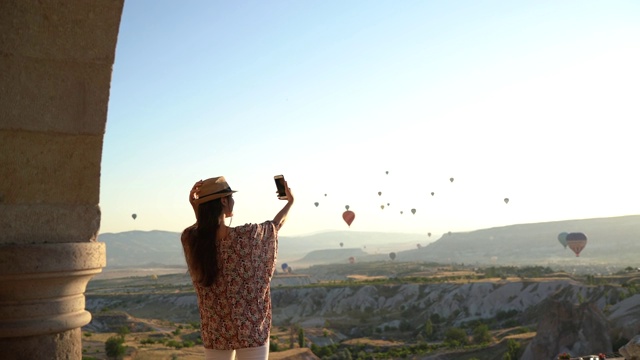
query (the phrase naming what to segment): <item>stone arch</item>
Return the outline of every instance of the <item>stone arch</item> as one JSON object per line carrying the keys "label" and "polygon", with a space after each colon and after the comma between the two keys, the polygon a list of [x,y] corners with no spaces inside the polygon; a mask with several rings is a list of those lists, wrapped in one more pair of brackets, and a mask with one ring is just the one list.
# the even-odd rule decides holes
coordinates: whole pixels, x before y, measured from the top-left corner
{"label": "stone arch", "polygon": [[102,145],[106,122],[111,77],[117,39],[124,0],[65,1],[59,0],[2,0],[0,6],[0,347],[5,359],[82,359],[81,327],[90,322],[91,316],[85,309],[85,291],[88,281],[107,264],[104,243],[97,242],[100,219],[99,197]]}

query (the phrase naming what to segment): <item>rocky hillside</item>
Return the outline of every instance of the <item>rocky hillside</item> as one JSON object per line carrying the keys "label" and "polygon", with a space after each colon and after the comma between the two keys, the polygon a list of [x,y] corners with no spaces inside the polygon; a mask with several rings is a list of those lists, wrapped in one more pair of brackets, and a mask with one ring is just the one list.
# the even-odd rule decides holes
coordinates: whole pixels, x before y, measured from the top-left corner
{"label": "rocky hillside", "polygon": [[394,285],[370,285],[347,287],[290,288],[276,289],[272,294],[274,309],[274,323],[298,323],[308,326],[325,323],[342,323],[344,318],[356,317],[358,321],[350,321],[349,335],[355,335],[359,332],[367,333],[369,324],[359,326],[361,316],[366,316],[367,323],[374,322],[379,328],[404,326],[408,329],[420,329],[434,313],[451,325],[457,326],[479,319],[489,319],[511,315],[519,322],[528,321],[535,323],[537,316],[543,310],[535,307],[548,298],[574,303],[587,302],[592,303],[604,312],[611,323],[611,328],[624,333],[629,338],[640,332],[640,294],[627,297],[627,289],[607,286],[588,286],[577,284],[570,280],[554,280],[542,282],[528,282],[516,281],[421,285],[416,284]]}
{"label": "rocky hillside", "polygon": [[[640,333],[640,294],[633,294],[629,289],[612,285],[588,286],[576,283],[569,279],[539,281],[514,281],[510,280],[461,283],[376,285],[279,287],[272,288],[274,326],[297,324],[307,327],[330,327],[348,337],[359,337],[392,330],[412,337],[419,333],[428,319],[434,320],[436,327],[442,331],[449,326],[460,326],[478,319],[493,319],[504,326],[511,324],[535,326],[544,310],[542,306],[544,300],[552,299],[573,304],[589,303],[598,308],[607,318],[613,338],[622,336],[628,339]],[[161,318],[176,322],[188,322],[198,321],[197,302],[188,285],[183,285],[180,289],[162,293],[141,293],[136,287],[130,287],[124,292],[117,293],[106,291],[88,290],[86,305],[91,312],[98,313],[105,309],[125,311],[133,316],[141,318]]]}

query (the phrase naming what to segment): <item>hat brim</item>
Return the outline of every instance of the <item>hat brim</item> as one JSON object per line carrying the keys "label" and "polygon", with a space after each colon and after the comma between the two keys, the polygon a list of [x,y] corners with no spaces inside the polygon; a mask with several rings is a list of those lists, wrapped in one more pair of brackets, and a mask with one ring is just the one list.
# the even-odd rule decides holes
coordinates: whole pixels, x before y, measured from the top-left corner
{"label": "hat brim", "polygon": [[221,193],[216,193],[194,199],[194,203],[198,205],[217,199],[225,197],[234,193],[238,191],[234,190],[230,191]]}

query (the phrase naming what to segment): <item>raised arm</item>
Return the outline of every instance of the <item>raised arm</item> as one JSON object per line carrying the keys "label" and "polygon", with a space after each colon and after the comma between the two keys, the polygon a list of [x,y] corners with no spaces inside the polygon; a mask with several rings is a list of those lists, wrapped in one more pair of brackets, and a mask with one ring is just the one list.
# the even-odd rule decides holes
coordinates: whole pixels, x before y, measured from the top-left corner
{"label": "raised arm", "polygon": [[294,197],[286,181],[284,182],[285,188],[286,200],[287,202],[283,208],[278,212],[272,221],[279,231],[286,219],[289,211],[294,202]]}

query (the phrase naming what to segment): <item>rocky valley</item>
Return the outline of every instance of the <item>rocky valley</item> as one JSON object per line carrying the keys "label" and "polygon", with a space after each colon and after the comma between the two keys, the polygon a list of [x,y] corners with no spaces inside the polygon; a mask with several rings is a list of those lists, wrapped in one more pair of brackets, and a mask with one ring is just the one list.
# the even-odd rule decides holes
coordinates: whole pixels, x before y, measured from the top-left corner
{"label": "rocky valley", "polygon": [[[640,294],[637,287],[640,276],[635,270],[608,277],[578,277],[541,268],[497,268],[482,269],[440,267],[428,264],[383,262],[357,265],[348,276],[342,275],[342,268],[320,266],[309,268],[308,274],[278,275],[274,277],[272,291],[274,329],[306,328],[308,341],[316,346],[334,346],[355,341],[362,343],[375,340],[393,341],[396,346],[413,347],[423,344],[443,344],[451,328],[462,329],[472,338],[474,329],[483,323],[491,333],[491,344],[502,347],[511,338],[519,340],[522,359],[539,359],[540,352],[555,353],[562,351],[585,353],[611,352],[640,332]],[[135,319],[163,319],[172,323],[195,323],[199,322],[196,300],[187,273],[157,276],[93,281],[87,292],[87,307],[95,316],[87,331],[113,331],[107,314],[122,311]],[[479,345],[463,352],[480,359],[500,358],[506,350],[499,350],[500,355],[479,355],[483,347]],[[551,309],[566,314],[563,325],[542,319]],[[440,352],[440,359],[448,352],[429,350],[419,354],[423,359]],[[544,337],[535,334],[556,334],[562,329],[562,336]],[[386,275],[368,276],[362,274],[386,271]],[[315,274],[325,274],[333,272],[333,277],[317,278]],[[458,351],[455,358],[463,359]],[[313,336],[320,331],[324,336]]]}

